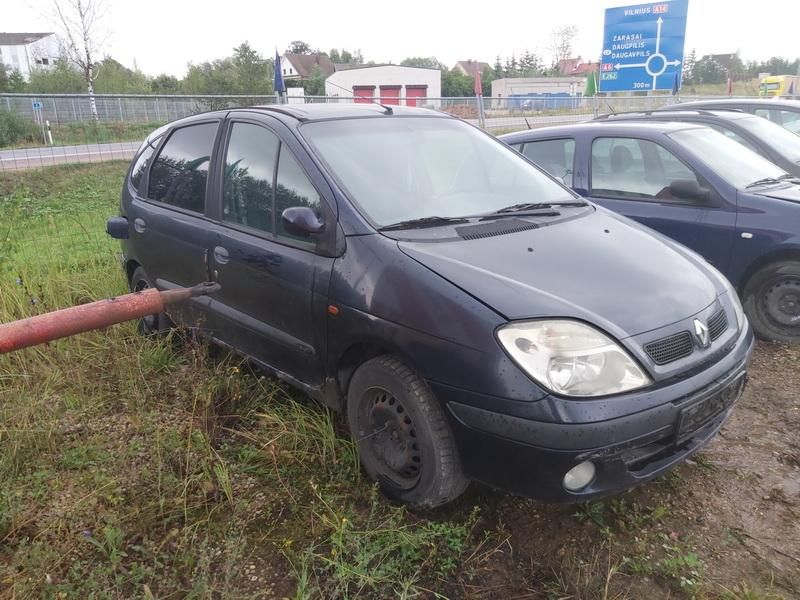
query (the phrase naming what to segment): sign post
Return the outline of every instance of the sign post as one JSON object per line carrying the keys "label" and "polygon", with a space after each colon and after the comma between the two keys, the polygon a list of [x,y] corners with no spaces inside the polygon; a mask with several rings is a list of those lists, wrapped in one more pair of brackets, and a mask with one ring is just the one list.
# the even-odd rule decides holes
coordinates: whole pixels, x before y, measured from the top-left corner
{"label": "sign post", "polygon": [[680,80],[682,72],[686,23],[688,8],[688,0],[671,0],[673,1],[611,8],[605,10],[604,42],[601,60],[600,92],[616,92],[672,90],[676,76]]}

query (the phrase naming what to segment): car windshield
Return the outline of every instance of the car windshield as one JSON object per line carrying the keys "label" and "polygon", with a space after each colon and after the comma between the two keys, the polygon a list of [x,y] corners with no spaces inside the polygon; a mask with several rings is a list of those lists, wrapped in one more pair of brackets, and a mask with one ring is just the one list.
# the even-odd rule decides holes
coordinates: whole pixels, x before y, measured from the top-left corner
{"label": "car windshield", "polygon": [[743,118],[736,120],[740,125],[755,136],[771,147],[778,153],[787,159],[794,163],[800,163],[800,137],[785,128],[762,117],[753,117],[751,118]]}
{"label": "car windshield", "polygon": [[705,163],[718,175],[736,188],[743,188],[757,181],[776,179],[786,174],[783,170],[743,145],[708,127],[685,129],[668,134],[675,141],[691,153],[700,161]]}
{"label": "car windshield", "polygon": [[387,117],[316,122],[303,125],[301,131],[348,195],[377,227],[428,217],[452,218],[490,213],[513,205],[575,203],[577,197],[529,163],[518,153],[464,122],[454,119],[422,117]]}

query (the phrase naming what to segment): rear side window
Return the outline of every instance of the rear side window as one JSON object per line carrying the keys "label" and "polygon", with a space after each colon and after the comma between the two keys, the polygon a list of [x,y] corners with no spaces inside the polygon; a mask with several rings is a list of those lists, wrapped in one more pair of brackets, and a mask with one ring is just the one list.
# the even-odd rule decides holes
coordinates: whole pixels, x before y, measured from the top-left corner
{"label": "rear side window", "polygon": [[206,188],[210,158],[217,129],[217,123],[207,123],[184,127],[175,130],[169,138],[151,167],[148,197],[153,200],[198,213],[204,213]]}
{"label": "rear side window", "polygon": [[271,131],[256,125],[238,122],[233,124],[225,159],[223,213],[223,220],[251,227],[274,234],[273,189],[274,172],[279,148],[279,140]]}
{"label": "rear side window", "polygon": [[136,160],[131,171],[130,181],[133,188],[140,194],[143,192],[141,184],[144,172],[159,142],[160,137],[156,139],[146,143],[144,148],[139,155]]}
{"label": "rear side window", "polygon": [[573,182],[573,170],[575,150],[575,141],[570,138],[535,141],[525,143],[522,149],[523,154],[551,175],[563,181],[565,185],[571,186]]}

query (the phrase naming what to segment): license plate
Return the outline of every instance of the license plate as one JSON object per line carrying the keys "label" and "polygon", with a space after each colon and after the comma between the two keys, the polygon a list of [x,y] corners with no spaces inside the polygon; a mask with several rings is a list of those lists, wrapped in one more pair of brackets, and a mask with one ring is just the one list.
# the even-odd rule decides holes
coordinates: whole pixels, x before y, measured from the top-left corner
{"label": "license plate", "polygon": [[679,416],[676,436],[677,444],[681,444],[688,439],[699,429],[733,405],[740,395],[744,386],[745,376],[742,374],[720,390],[709,396],[681,410]]}

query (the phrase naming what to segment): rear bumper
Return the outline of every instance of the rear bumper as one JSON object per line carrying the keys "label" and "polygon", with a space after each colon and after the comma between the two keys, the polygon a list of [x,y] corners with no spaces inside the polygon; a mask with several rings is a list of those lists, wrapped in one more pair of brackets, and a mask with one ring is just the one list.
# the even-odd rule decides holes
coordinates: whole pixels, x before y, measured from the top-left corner
{"label": "rear bumper", "polygon": [[[753,337],[748,327],[728,357],[712,368],[722,372],[711,382],[684,394],[686,381],[660,390],[666,400],[654,408],[617,418],[568,423],[535,421],[492,411],[462,402],[450,387],[446,399],[441,396],[442,390],[433,384],[434,392],[445,401],[466,474],[474,479],[505,490],[546,501],[559,502],[576,502],[613,494],[655,478],[689,457],[710,441],[729,417],[744,388],[747,364],[753,351]],[[577,493],[564,489],[563,478],[567,471],[587,459],[595,463],[596,473],[592,482]],[[626,397],[612,398],[609,402],[626,402]]]}

